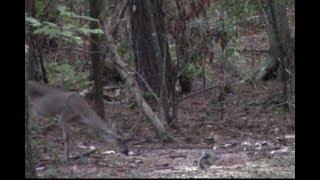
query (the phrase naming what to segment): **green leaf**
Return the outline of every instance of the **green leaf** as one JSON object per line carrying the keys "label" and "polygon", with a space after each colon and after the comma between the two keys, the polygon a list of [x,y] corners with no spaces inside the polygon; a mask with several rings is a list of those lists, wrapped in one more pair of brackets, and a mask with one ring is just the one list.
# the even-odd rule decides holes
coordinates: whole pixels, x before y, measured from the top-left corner
{"label": "green leaf", "polygon": [[61,34],[62,36],[67,37],[73,37],[74,36],[72,32],[70,31],[62,31]]}
{"label": "green leaf", "polygon": [[97,21],[99,20],[86,16],[79,16],[78,15],[74,16],[74,17],[83,19],[91,21]]}
{"label": "green leaf", "polygon": [[25,21],[29,22],[31,25],[31,26],[36,27],[42,26],[41,25],[41,23],[36,19],[32,17],[27,16],[26,18],[25,16]]}
{"label": "green leaf", "polygon": [[90,33],[90,29],[81,27],[81,28],[76,29],[81,33],[86,34],[84,35],[89,35]]}
{"label": "green leaf", "polygon": [[59,5],[57,9],[60,13],[61,14],[65,13],[66,9],[66,7],[62,5],[60,5],[60,7]]}
{"label": "green leaf", "polygon": [[100,29],[93,29],[93,32],[96,34],[104,34],[104,32]]}
{"label": "green leaf", "polygon": [[44,23],[43,21],[43,25],[50,26],[48,27],[54,28],[58,28],[57,24],[50,22],[45,21]]}

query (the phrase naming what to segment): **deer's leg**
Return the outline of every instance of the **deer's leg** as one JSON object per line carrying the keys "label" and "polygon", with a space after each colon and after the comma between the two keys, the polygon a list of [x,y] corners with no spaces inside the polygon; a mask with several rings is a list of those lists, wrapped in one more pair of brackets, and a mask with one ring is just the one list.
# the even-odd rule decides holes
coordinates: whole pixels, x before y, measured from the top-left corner
{"label": "deer's leg", "polygon": [[65,152],[66,160],[68,160],[70,159],[69,154],[69,145],[70,143],[74,146],[78,153],[80,158],[81,158],[82,162],[87,164],[88,162],[88,161],[83,155],[80,150],[77,146],[74,139],[73,139],[71,131],[69,124],[69,121],[75,121],[79,118],[76,116],[72,115],[72,113],[68,112],[67,111],[67,110],[63,112],[61,118],[61,122],[60,120],[63,129],[65,140]]}
{"label": "deer's leg", "polygon": [[69,146],[70,138],[69,129],[65,123],[61,123],[61,125],[63,133],[64,147],[64,151],[65,161],[66,165],[69,165]]}
{"label": "deer's leg", "polygon": [[88,164],[88,159],[85,157],[83,155],[80,150],[77,146],[73,138],[72,137],[71,135],[70,137],[70,141],[76,148],[76,149],[78,152],[80,158],[83,163]]}
{"label": "deer's leg", "polygon": [[68,123],[68,119],[69,121],[71,117],[69,112],[65,111],[64,111],[59,118],[59,122],[62,128],[63,133],[64,145],[64,150],[65,162],[67,166],[69,163],[69,146],[71,139],[71,130]]}

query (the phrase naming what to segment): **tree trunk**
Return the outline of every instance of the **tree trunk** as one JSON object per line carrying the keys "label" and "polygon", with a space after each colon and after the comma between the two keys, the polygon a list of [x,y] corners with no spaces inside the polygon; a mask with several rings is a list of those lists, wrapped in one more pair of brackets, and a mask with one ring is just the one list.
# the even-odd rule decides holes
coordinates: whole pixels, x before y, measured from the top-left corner
{"label": "tree trunk", "polygon": [[[161,64],[163,56],[164,49],[168,50],[168,46],[166,36],[166,31],[163,17],[162,6],[161,1],[152,0],[148,1],[142,0],[130,0],[128,6],[129,4],[129,9],[131,28],[132,39],[132,43],[134,54],[134,58],[136,67],[136,71],[146,80],[151,88],[159,95],[160,91],[161,73]],[[167,80],[171,81],[170,72],[172,68],[172,64],[169,52],[166,51],[168,73],[167,76]],[[145,90],[147,89],[141,79],[137,78],[138,84]],[[156,47],[160,46],[160,50]],[[163,48],[162,43],[164,46]]]}
{"label": "tree trunk", "polygon": [[28,178],[33,178],[37,177],[36,171],[35,168],[33,161],[33,156],[31,142],[30,136],[30,132],[28,127],[29,121],[29,116],[28,101],[27,92],[25,89],[25,177]]}
{"label": "tree trunk", "polygon": [[289,77],[289,75],[284,68],[288,68],[289,63],[292,64],[294,62],[288,62],[292,59],[294,51],[292,51],[291,44],[292,41],[290,35],[290,28],[289,30],[288,20],[286,12],[286,7],[281,2],[277,2],[272,0],[268,0],[263,4],[265,12],[267,16],[267,32],[269,40],[270,47],[269,54],[269,59],[270,63],[263,74],[261,76],[263,80],[275,79],[276,78],[281,81],[286,81]]}
{"label": "tree trunk", "polygon": [[[31,79],[41,81],[41,80],[45,82],[47,81],[45,75],[45,73],[41,73],[41,70],[45,70],[43,69],[45,68],[41,69],[41,63],[37,60],[39,60],[36,55],[35,37],[30,33],[31,29],[30,27],[26,27],[27,33],[26,39],[25,56],[25,81]],[[28,127],[29,121],[29,112],[28,103],[27,89],[25,89],[25,177],[28,178],[33,178],[37,177],[36,171],[35,168],[33,161],[33,156],[30,136],[30,132]],[[35,13],[34,2],[33,0],[27,0],[26,2],[25,0],[25,5],[26,9],[25,10],[28,14],[30,16],[34,16]],[[42,66],[43,68],[43,63]]]}
{"label": "tree trunk", "polygon": [[[130,0],[129,3],[132,38],[133,48],[135,60],[136,70],[147,82],[153,91],[161,95],[160,102],[160,108],[163,112],[164,118],[170,126],[173,126],[173,119],[169,116],[170,106],[170,102],[173,102],[174,91],[173,66],[168,46],[167,38],[167,34],[164,21],[164,13],[163,13],[161,1],[153,0],[146,1],[144,0]],[[137,77],[139,86],[146,90],[147,88],[140,78]],[[162,65],[165,66],[163,71]]]}
{"label": "tree trunk", "polygon": [[[30,79],[38,81],[42,81],[46,83],[48,83],[48,79],[47,79],[45,67],[44,67],[42,55],[40,53],[40,49],[37,44],[37,37],[31,33],[32,31],[32,27],[26,27],[26,41],[29,48],[27,58],[28,56],[27,67],[27,74]],[[25,10],[28,15],[32,17],[36,16],[35,15],[35,2],[32,0],[26,0],[25,3]]]}
{"label": "tree trunk", "polygon": [[[28,127],[29,121],[29,110],[28,103],[29,103],[27,94],[27,88],[25,88],[25,178],[33,178],[37,177],[37,176],[33,161],[33,156],[31,143],[30,136],[30,132]],[[28,51],[29,47],[27,45],[25,48],[25,85],[28,78],[27,67],[28,57],[27,59]]]}
{"label": "tree trunk", "polygon": [[[188,44],[186,32],[186,14],[185,5],[184,1],[182,1],[176,0],[176,2],[178,13],[178,17],[175,24],[176,36],[176,44],[177,48],[176,49],[176,53],[178,65],[178,71],[184,69],[179,67],[185,67],[187,62],[187,52]],[[183,93],[187,93],[191,92],[192,84],[192,78],[188,76],[188,74],[184,70],[181,75],[177,78],[179,78],[179,83],[181,87],[181,92]]]}
{"label": "tree trunk", "polygon": [[[267,71],[266,75],[272,75],[277,77],[277,79],[283,83],[283,94],[284,110],[288,110],[289,107],[287,102],[288,98],[288,84],[287,82],[291,75],[292,77],[292,72],[290,73],[291,70],[294,69],[294,64],[293,59],[294,57],[291,43],[292,41],[290,36],[290,32],[288,24],[288,20],[286,12],[286,7],[280,2],[276,2],[272,0],[267,0],[265,7],[265,11],[267,15],[268,21],[268,27],[267,29],[269,37],[270,47],[270,55],[272,62],[269,68]],[[264,81],[269,78],[268,76],[263,76]]]}
{"label": "tree trunk", "polygon": [[[91,52],[96,52],[98,53],[93,53],[91,54],[92,64],[93,85],[93,94],[95,102],[95,109],[97,113],[100,117],[104,118],[104,112],[103,91],[103,72],[104,62],[99,52],[101,51],[100,44],[101,46],[101,39],[98,34],[91,34]],[[90,9],[90,16],[93,18],[98,19],[101,13],[103,6],[102,7],[103,2],[100,0],[91,0],[89,1]],[[99,28],[99,24],[95,21],[91,21],[90,23],[90,27],[91,29],[95,29]]]}
{"label": "tree trunk", "polygon": [[166,129],[165,127],[154,112],[152,110],[145,100],[141,95],[139,87],[133,76],[129,73],[128,65],[123,62],[120,57],[117,51],[117,49],[112,35],[111,34],[110,30],[108,30],[107,25],[105,21],[102,21],[103,27],[103,29],[105,33],[107,41],[107,46],[109,49],[112,57],[110,58],[113,62],[122,79],[125,81],[128,87],[132,94],[135,98],[137,103],[142,109],[148,120],[154,128],[157,135],[162,141],[172,141],[172,137]]}
{"label": "tree trunk", "polygon": [[28,127],[29,121],[28,122],[29,116],[28,103],[28,99],[26,89],[25,91],[25,177],[28,178],[32,178],[37,177],[37,176],[33,161],[33,156],[31,142],[30,136],[30,132]]}

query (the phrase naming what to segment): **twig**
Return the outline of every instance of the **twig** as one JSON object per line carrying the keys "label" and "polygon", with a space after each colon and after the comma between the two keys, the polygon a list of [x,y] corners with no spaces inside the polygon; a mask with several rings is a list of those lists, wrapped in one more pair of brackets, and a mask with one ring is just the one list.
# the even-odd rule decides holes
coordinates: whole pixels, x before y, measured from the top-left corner
{"label": "twig", "polygon": [[96,52],[92,51],[86,51],[78,49],[70,48],[50,48],[52,49],[47,49],[39,53],[37,56],[39,56],[43,54],[51,51],[60,50],[71,51],[75,51],[87,54],[91,54],[95,53],[106,54],[105,52],[99,51],[94,51]]}
{"label": "twig", "polygon": [[118,113],[113,113],[116,115],[124,116],[128,116],[139,115],[139,113],[137,113],[125,114],[120,112]]}
{"label": "twig", "polygon": [[275,109],[276,107],[288,104],[288,102],[281,102],[283,103],[278,103],[274,105],[270,108],[267,109],[267,111],[269,111]]}
{"label": "twig", "polygon": [[57,126],[59,125],[55,122],[51,122],[53,123],[50,123],[46,125],[44,125],[39,127],[42,131],[46,131],[46,130],[50,129],[55,126]]}
{"label": "twig", "polygon": [[133,131],[135,127],[138,123],[138,122],[141,118],[143,113],[142,107],[141,106],[138,114],[134,114],[137,115],[138,115],[136,120],[135,121],[134,125],[132,126],[128,133],[128,135],[132,135],[131,134]]}
{"label": "twig", "polygon": [[140,74],[141,73],[139,73],[133,69],[128,66],[127,68],[131,71],[135,73],[137,76],[138,74],[138,76],[146,86],[148,90],[157,101],[159,104],[159,99],[152,89],[146,81]]}
{"label": "twig", "polygon": [[236,133],[241,134],[242,137],[243,134],[252,136],[252,133],[237,131],[239,130],[229,128],[225,128],[222,126],[216,123],[215,125],[222,129],[225,129],[233,133]]}
{"label": "twig", "polygon": [[95,149],[91,150],[87,152],[86,152],[81,155],[77,154],[79,155],[74,155],[69,157],[70,160],[73,160],[81,158],[81,156],[88,156],[96,152],[98,149]]}
{"label": "twig", "polygon": [[240,49],[238,50],[237,51],[245,53],[250,53],[254,52],[259,53],[267,53],[270,51],[266,49]]}
{"label": "twig", "polygon": [[177,99],[178,102],[185,99],[190,97],[201,93],[215,88],[220,88],[220,86],[212,86],[214,87],[210,87],[206,89],[192,93],[188,95]]}

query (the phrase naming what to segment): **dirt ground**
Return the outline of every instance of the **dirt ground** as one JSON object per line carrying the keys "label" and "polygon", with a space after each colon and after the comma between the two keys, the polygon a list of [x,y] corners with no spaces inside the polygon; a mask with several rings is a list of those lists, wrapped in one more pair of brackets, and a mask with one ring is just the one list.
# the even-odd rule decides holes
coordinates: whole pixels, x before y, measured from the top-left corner
{"label": "dirt ground", "polygon": [[[280,85],[275,82],[270,82],[256,89],[251,84],[232,86],[232,91],[219,101],[219,91],[215,89],[185,99],[179,104],[178,113],[179,130],[171,130],[175,140],[175,143],[161,143],[154,135],[152,128],[144,119],[143,115],[139,115],[139,109],[123,103],[108,105],[107,110],[112,120],[119,128],[124,136],[129,136],[135,139],[129,142],[130,154],[126,156],[118,153],[115,148],[86,133],[83,129],[75,129],[74,135],[79,149],[83,152],[98,149],[86,157],[86,162],[80,159],[72,160],[69,166],[63,165],[63,143],[61,129],[56,122],[48,128],[38,130],[33,136],[37,158],[37,172],[40,177],[102,177],[106,178],[123,177],[131,178],[136,177],[183,177],[187,178],[216,177],[235,177],[239,178],[246,177],[295,177],[295,122],[293,109],[286,113],[276,103],[275,92],[280,92]],[[199,168],[199,161],[202,152],[209,149],[222,159],[205,171]],[[42,127],[51,121],[43,120],[35,123]],[[77,154],[76,148],[72,147],[72,154]]]}

